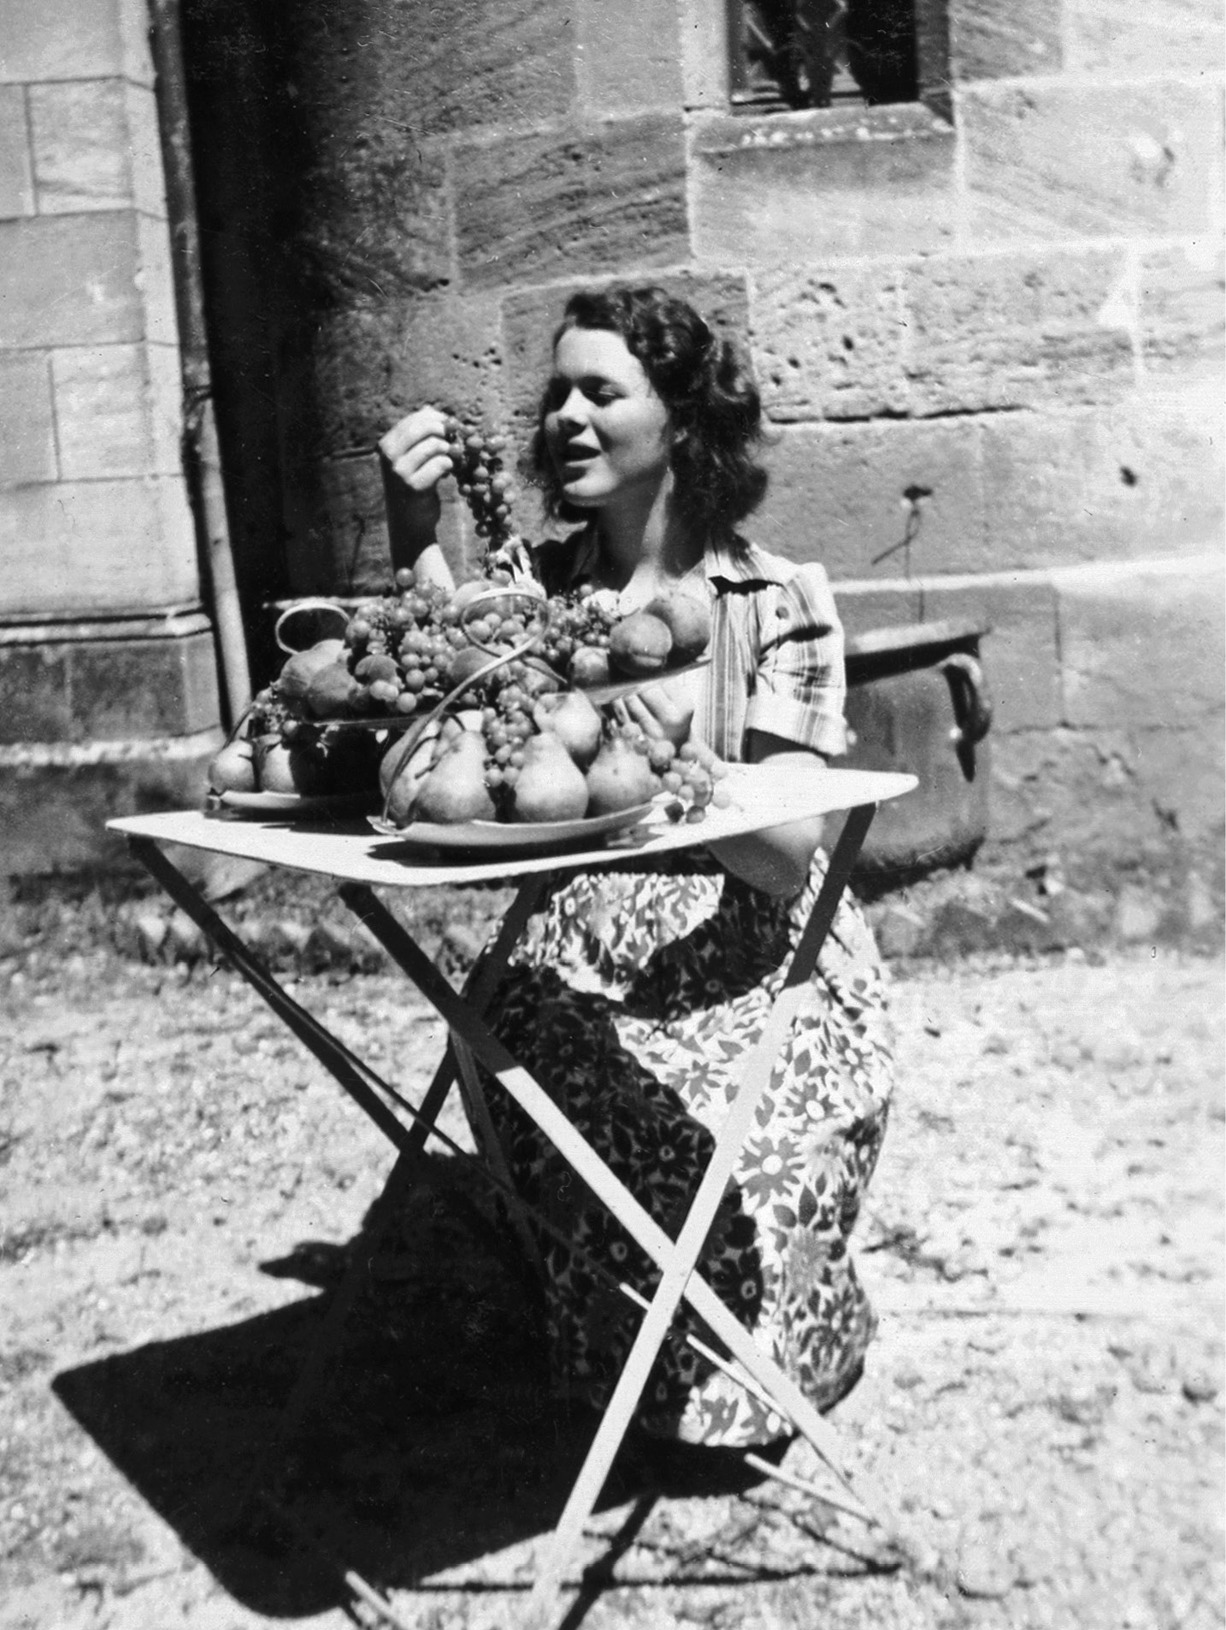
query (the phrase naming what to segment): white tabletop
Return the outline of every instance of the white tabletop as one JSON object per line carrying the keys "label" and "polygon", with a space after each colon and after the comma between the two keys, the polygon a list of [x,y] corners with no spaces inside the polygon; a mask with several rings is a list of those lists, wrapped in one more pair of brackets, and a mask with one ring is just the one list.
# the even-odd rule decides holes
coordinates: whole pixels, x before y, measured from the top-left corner
{"label": "white tabletop", "polygon": [[659,855],[803,819],[890,800],[914,789],[917,779],[907,774],[763,765],[732,765],[726,782],[732,801],[726,808],[709,808],[700,824],[672,824],[662,809],[655,810],[640,826],[596,848],[545,854],[537,851],[500,850],[480,858],[422,851],[403,839],[379,835],[364,820],[335,822],[219,816],[193,810],[119,819],[107,823],[110,831],[377,886],[410,887],[506,882],[531,873],[591,869]]}

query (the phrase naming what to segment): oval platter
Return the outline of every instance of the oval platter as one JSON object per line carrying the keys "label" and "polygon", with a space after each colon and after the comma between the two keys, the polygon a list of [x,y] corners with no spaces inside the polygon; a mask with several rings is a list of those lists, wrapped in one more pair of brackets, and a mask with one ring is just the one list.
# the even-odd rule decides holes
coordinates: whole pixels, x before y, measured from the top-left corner
{"label": "oval platter", "polygon": [[369,822],[376,832],[414,848],[504,852],[527,848],[574,847],[628,830],[649,815],[656,806],[650,801],[612,814],[560,822],[532,823],[481,821],[451,824],[440,824],[418,821],[400,829],[378,817],[370,817]]}

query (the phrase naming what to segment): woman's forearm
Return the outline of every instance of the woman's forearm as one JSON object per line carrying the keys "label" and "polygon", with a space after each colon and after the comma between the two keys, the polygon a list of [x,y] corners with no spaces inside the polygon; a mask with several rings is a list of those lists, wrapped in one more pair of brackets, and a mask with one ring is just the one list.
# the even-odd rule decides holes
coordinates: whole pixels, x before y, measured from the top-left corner
{"label": "woman's forearm", "polygon": [[[822,834],[823,817],[817,816],[747,835],[711,843],[710,849],[725,869],[754,888],[777,897],[792,897],[803,888]],[[797,747],[787,739],[758,731],[750,731],[746,745],[746,761],[758,764],[770,761],[779,766],[794,765],[800,774],[811,774],[815,767],[825,762],[821,755]]]}
{"label": "woman's forearm", "polygon": [[419,588],[439,587],[450,593],[455,589],[455,580],[441,547],[436,540],[415,551],[412,558],[407,558],[408,551],[404,551],[402,557],[398,558],[396,548],[392,547],[392,559],[395,570],[408,565],[413,572],[415,585]]}
{"label": "woman's forearm", "polygon": [[820,841],[823,823],[819,816],[757,833],[718,841],[709,846],[723,868],[754,888],[777,897],[791,897],[800,892],[806,882],[814,853]]}

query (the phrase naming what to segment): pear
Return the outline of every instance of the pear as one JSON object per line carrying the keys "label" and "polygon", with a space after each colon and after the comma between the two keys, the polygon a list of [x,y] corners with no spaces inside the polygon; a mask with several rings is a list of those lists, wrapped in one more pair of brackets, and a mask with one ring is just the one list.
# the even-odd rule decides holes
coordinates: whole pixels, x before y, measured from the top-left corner
{"label": "pear", "polygon": [[285,744],[277,735],[259,738],[255,745],[255,763],[259,790],[272,793],[311,796],[319,792],[321,783],[321,761],[319,755],[302,748]]}
{"label": "pear", "polygon": [[586,777],[589,796],[588,813],[593,816],[610,814],[647,802],[653,797],[658,785],[645,756],[641,754],[624,738],[615,737],[602,746]]}
{"label": "pear", "polygon": [[540,732],[551,732],[559,738],[580,770],[585,770],[595,757],[600,743],[601,719],[596,709],[580,690],[542,696],[534,705],[533,718]]}
{"label": "pear", "polygon": [[647,611],[665,623],[672,637],[673,647],[670,660],[675,665],[692,662],[702,655],[711,638],[711,618],[707,605],[693,593],[679,592],[667,597],[655,600],[647,607]]}
{"label": "pear", "polygon": [[208,779],[211,789],[218,794],[229,792],[254,792],[256,788],[256,777],[252,742],[247,739],[236,739],[225,744],[211,762],[208,769]]}
{"label": "pear", "polygon": [[335,663],[345,661],[345,646],[342,639],[327,639],[291,656],[284,665],[276,683],[277,689],[284,698],[295,700],[304,697],[312,680],[319,671]]}
{"label": "pear", "polygon": [[337,661],[320,668],[311,678],[302,697],[306,712],[319,719],[342,717],[348,715],[354,694],[361,688],[343,661]]}
{"label": "pear", "polygon": [[645,610],[632,613],[615,625],[610,636],[609,653],[612,663],[624,673],[632,677],[642,677],[658,672],[665,666],[672,648],[672,637],[668,625],[659,617]]}
{"label": "pear", "polygon": [[528,738],[523,747],[523,762],[515,783],[512,820],[525,823],[566,821],[580,818],[585,814],[588,803],[588,784],[559,735],[547,731]]}
{"label": "pear", "polygon": [[485,781],[485,754],[483,737],[475,732],[461,731],[442,752],[421,784],[412,812],[416,819],[441,824],[458,824],[478,819],[491,820],[496,817],[496,810]]}
{"label": "pear", "polygon": [[379,767],[380,789],[386,802],[388,819],[399,828],[409,823],[418,793],[433,765],[439,733],[437,723],[421,737],[410,734],[397,741],[384,756]]}

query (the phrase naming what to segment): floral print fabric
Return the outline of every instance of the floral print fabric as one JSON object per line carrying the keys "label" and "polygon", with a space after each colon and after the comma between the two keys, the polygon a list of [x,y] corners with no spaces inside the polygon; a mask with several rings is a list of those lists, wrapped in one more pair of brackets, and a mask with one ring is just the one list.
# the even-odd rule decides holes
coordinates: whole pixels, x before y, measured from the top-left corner
{"label": "floral print fabric", "polygon": [[[489,1013],[495,1030],[671,1238],[682,1225],[739,1081],[739,1072],[759,1036],[826,868],[820,851],[803,894],[791,903],[758,893],[693,853],[669,869],[626,869],[575,876],[557,888],[530,922]],[[700,1259],[700,1269],[718,1294],[820,1409],[831,1406],[856,1380],[875,1323],[847,1246],[884,1134],[892,1075],[883,975],[867,928],[854,904],[844,899]],[[520,1193],[574,1244],[540,1232],[553,1377],[557,1392],[603,1408],[619,1375],[642,1315],[583,1259],[597,1258],[649,1298],[659,1277],[651,1263],[512,1100],[493,1086],[489,1105]],[[790,1424],[695,1353],[678,1332],[709,1336],[684,1303],[641,1399],[640,1424],[658,1434],[727,1447],[764,1443],[788,1431]]]}

